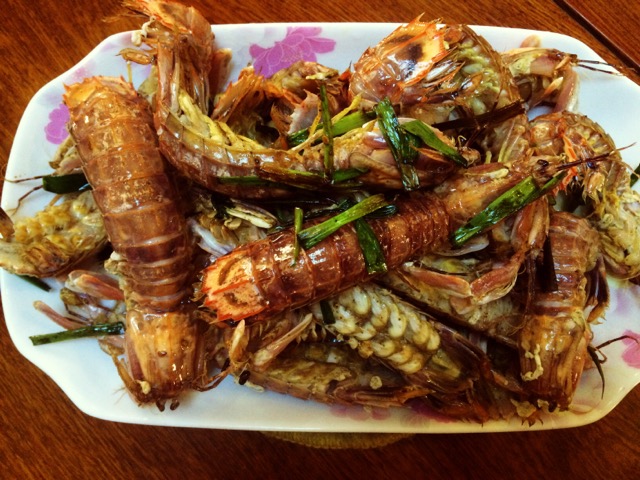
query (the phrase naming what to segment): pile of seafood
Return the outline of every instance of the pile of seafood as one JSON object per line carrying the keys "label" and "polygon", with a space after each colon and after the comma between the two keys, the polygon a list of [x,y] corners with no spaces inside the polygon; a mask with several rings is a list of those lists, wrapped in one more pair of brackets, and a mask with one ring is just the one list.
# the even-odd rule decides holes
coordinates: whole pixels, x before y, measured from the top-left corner
{"label": "pile of seafood", "polygon": [[[595,121],[572,111],[580,60],[573,55],[529,45],[499,54],[469,27],[416,20],[397,28],[344,71],[302,60],[267,78],[248,65],[234,82],[227,83],[232,51],[217,48],[210,23],[194,8],[163,0],[125,0],[125,6],[146,18],[134,36],[139,47],[120,52],[127,61],[152,65],[151,74],[138,89],[122,78],[93,77],[65,88],[64,101],[70,112],[69,137],[51,163],[54,170],[48,181],[82,177],[90,187],[64,193],[36,215],[12,223],[5,213],[2,225],[2,268],[22,276],[63,279],[60,295],[68,311],[60,313],[39,302],[35,306],[69,331],[96,329],[101,347],[112,357],[125,386],[137,403],[175,408],[187,393],[212,389],[229,375],[240,383],[322,402],[383,407],[404,407],[419,403],[446,416],[479,422],[517,417],[532,423],[543,413],[568,410],[584,370],[598,366],[591,326],[602,319],[608,303],[607,275],[628,282],[640,277],[640,246],[639,195],[630,187],[634,175],[609,136]],[[530,110],[543,105],[547,112],[531,119]],[[122,327],[111,335],[101,335],[105,326]]]}

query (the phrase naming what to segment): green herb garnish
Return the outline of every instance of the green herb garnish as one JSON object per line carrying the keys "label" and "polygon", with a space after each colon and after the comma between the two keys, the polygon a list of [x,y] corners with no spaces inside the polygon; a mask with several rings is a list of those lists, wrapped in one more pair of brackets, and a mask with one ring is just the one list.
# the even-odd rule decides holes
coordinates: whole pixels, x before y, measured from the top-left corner
{"label": "green herb garnish", "polygon": [[257,176],[252,175],[250,176],[234,176],[218,177],[217,181],[221,184],[228,185],[253,186],[270,186],[274,183]]}
{"label": "green herb garnish", "polygon": [[109,323],[97,324],[64,331],[47,334],[37,335],[29,337],[35,347],[36,346],[64,341],[73,339],[98,336],[123,334],[124,330],[124,324],[121,322],[117,322],[113,323]]}
{"label": "green herb garnish", "polygon": [[[347,115],[336,121],[332,126],[332,134],[334,138],[343,135],[348,132],[362,126],[376,117],[372,112],[364,112],[358,111]],[[295,147],[305,142],[309,136],[309,129],[302,129],[288,136],[287,140],[290,147]],[[324,129],[324,123],[320,123],[317,127],[319,129]]]}
{"label": "green herb garnish", "polygon": [[441,153],[446,157],[463,167],[468,167],[468,162],[457,150],[444,142],[438,137],[430,126],[418,120],[416,120],[403,124],[401,128],[418,137],[424,142],[424,144]]}
{"label": "green herb garnish", "polygon": [[328,219],[321,223],[305,229],[298,233],[298,237],[302,248],[309,249],[323,240],[343,226],[388,205],[389,205],[382,194],[377,194],[366,198],[360,202],[344,211]]}
{"label": "green herb garnish", "polygon": [[631,187],[637,182],[638,178],[640,175],[640,165],[639,165],[634,169],[633,173],[634,174],[630,176],[630,185]]}
{"label": "green herb garnish", "polygon": [[378,124],[385,140],[389,147],[399,170],[404,189],[408,191],[417,189],[420,186],[417,172],[413,164],[418,155],[416,148],[416,138],[405,131],[400,126],[392,105],[387,97],[376,105],[375,109],[378,119]]}
{"label": "green herb garnish", "polygon": [[296,264],[299,256],[300,248],[300,244],[298,236],[302,228],[304,216],[303,211],[300,207],[295,207],[294,210],[294,258],[292,264]]}
{"label": "green herb garnish", "polygon": [[344,182],[358,177],[368,172],[369,170],[365,168],[357,168],[353,167],[355,168],[339,169],[333,171],[332,181],[334,184]]}
{"label": "green herb garnish", "polygon": [[567,174],[563,172],[552,178],[540,188],[532,177],[529,176],[491,202],[483,211],[479,213],[464,225],[457,229],[451,236],[451,241],[454,247],[458,247],[464,244],[468,240],[484,231],[539,198],[553,188]]}
{"label": "green herb garnish", "polygon": [[387,271],[386,260],[381,246],[372,228],[363,217],[354,221],[354,225],[358,239],[364,258],[366,267],[369,274],[383,273]]}
{"label": "green herb garnish", "polygon": [[62,175],[47,175],[42,178],[43,189],[50,192],[58,194],[63,194],[83,191],[91,187],[90,186],[84,174],[85,173],[73,173]]}
{"label": "green herb garnish", "polygon": [[37,287],[42,290],[46,291],[47,292],[51,290],[51,287],[39,278],[26,275],[18,275],[18,277]]}
{"label": "green herb garnish", "polygon": [[327,325],[335,324],[335,317],[331,306],[327,300],[322,300],[319,302],[323,319],[323,323]]}

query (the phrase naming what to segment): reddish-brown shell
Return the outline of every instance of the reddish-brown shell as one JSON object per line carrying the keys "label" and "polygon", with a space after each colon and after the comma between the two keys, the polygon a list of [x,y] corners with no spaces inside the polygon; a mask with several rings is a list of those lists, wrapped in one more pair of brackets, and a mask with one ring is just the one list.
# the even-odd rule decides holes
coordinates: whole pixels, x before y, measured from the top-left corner
{"label": "reddish-brown shell", "polygon": [[[204,272],[202,287],[207,296],[204,304],[216,312],[218,321],[248,319],[252,321],[263,320],[288,308],[296,308],[327,297],[370,278],[356,232],[352,224],[347,224],[329,237],[305,251],[301,251],[296,260],[294,250],[294,231],[290,229],[271,235],[264,239],[243,245],[218,260]],[[429,194],[419,193],[399,199],[396,203],[399,212],[392,216],[368,221],[382,247],[388,269],[395,268],[419,252],[435,248],[445,241],[449,232],[448,217],[440,200]]]}

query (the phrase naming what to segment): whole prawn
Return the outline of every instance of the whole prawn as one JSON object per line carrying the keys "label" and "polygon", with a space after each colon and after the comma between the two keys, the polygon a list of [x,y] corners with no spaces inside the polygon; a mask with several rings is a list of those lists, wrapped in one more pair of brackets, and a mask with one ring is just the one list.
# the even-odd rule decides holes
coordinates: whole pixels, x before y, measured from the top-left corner
{"label": "whole prawn", "polygon": [[101,215],[90,192],[85,192],[69,196],[57,203],[51,204],[31,217],[22,218],[13,222],[5,211],[0,209],[0,266],[15,274],[39,277],[50,277],[64,274],[69,271],[76,265],[102,249],[106,243],[106,234]]}
{"label": "whole prawn", "polygon": [[[242,245],[217,260],[203,272],[202,291],[207,297],[203,304],[216,312],[218,321],[247,319],[262,320],[289,307],[296,308],[327,297],[370,278],[354,227],[348,223],[337,232],[306,251],[301,251],[297,261],[295,255],[295,233],[293,229],[285,230],[258,241]],[[456,175],[433,192],[417,192],[397,198],[395,204],[398,210],[396,215],[369,221],[384,252],[387,267],[390,272],[420,255],[450,248],[448,241],[449,233],[486,207],[496,197],[516,184],[523,178],[524,173],[501,164],[476,166]],[[499,289],[505,295],[515,281],[515,277],[527,253],[538,248],[546,233],[545,208],[528,209],[518,227],[513,243],[517,253],[506,266],[479,279],[472,288],[467,284],[465,290],[469,297],[493,299]]]}
{"label": "whole prawn", "polygon": [[[295,232],[292,228],[271,235],[264,239],[243,245],[217,260],[203,272],[202,291],[206,296],[204,305],[216,312],[217,321],[247,319],[253,321],[263,320],[288,308],[296,308],[327,297],[370,278],[353,224],[347,224],[328,238],[307,250],[301,250],[297,259],[295,255]],[[446,240],[449,232],[448,218],[441,202],[434,195],[417,193],[400,199],[396,202],[397,214],[388,217],[369,220],[370,225],[379,241],[385,258],[387,268],[392,269],[420,251],[436,248]]]}
{"label": "whole prawn", "polygon": [[[284,195],[281,189],[260,187],[248,188],[227,182],[221,177],[255,177],[258,171],[256,166],[266,163],[275,164],[285,169],[303,168],[300,156],[292,152],[266,147],[251,139],[236,133],[224,122],[212,120],[206,115],[211,100],[209,80],[215,55],[214,38],[209,22],[194,8],[170,1],[140,0],[126,0],[125,6],[150,18],[143,28],[143,41],[153,48],[156,54],[158,89],[155,96],[154,123],[158,133],[160,149],[168,160],[184,175],[211,190],[236,197],[255,198]],[[317,170],[322,165],[316,161],[311,165],[306,165],[308,170]],[[220,67],[214,63],[213,68]]]}
{"label": "whole prawn", "polygon": [[502,54],[502,58],[513,76],[523,99],[529,109],[542,104],[552,104],[554,111],[573,110],[576,104],[579,85],[579,77],[574,67],[581,65],[576,55],[563,52],[553,49],[548,49],[535,46],[528,46],[507,51]]}
{"label": "whole prawn", "polygon": [[[332,184],[325,181],[324,149],[322,143],[316,145],[310,140],[294,148],[282,148],[277,142],[265,144],[231,128],[225,120],[235,123],[239,113],[230,108],[247,105],[240,110],[253,118],[256,98],[296,96],[294,91],[287,91],[278,76],[268,84],[252,70],[245,70],[240,79],[221,94],[210,118],[207,114],[210,102],[208,81],[212,61],[215,57],[214,38],[207,20],[193,9],[167,1],[129,0],[124,5],[151,18],[143,30],[142,40],[157,52],[158,91],[156,95],[154,121],[158,132],[161,151],[182,174],[208,189],[238,198],[260,198],[290,196],[301,178],[314,180],[320,189],[332,188]],[[336,170],[358,169],[364,172],[357,180],[367,187],[397,189],[402,185],[395,161],[381,134],[374,129],[375,122],[335,138],[334,166]],[[415,166],[422,187],[437,184],[454,170],[453,166],[440,155],[433,156],[421,151]],[[260,184],[248,186],[241,180],[252,177],[272,182],[267,186]],[[271,109],[275,123],[282,123],[277,109]],[[263,105],[259,110],[270,110]]]}
{"label": "whole prawn", "polygon": [[361,95],[366,103],[376,103],[387,97],[396,107],[401,115],[419,119],[430,125],[436,126],[452,137],[465,137],[470,141],[477,139],[483,150],[500,157],[501,161],[513,161],[523,155],[528,147],[524,134],[527,124],[520,94],[511,74],[499,54],[485,40],[466,25],[438,24],[437,20],[424,22],[418,17],[407,24],[400,26],[376,45],[367,49],[355,64],[349,87],[350,96]]}
{"label": "whole prawn", "polygon": [[518,344],[520,355],[521,375],[534,400],[541,399],[547,401],[551,410],[557,407],[563,410],[569,407],[580,378],[589,356],[587,349],[593,337],[589,323],[601,315],[608,301],[608,292],[597,292],[606,283],[600,257],[598,235],[586,220],[566,212],[553,212],[550,223],[549,238],[553,258],[546,260],[553,264],[556,288],[537,288],[522,327],[518,334]]}
{"label": "whole prawn", "polygon": [[125,339],[126,364],[114,359],[128,389],[139,402],[155,401],[161,407],[167,399],[174,399],[201,374],[198,359],[200,328],[192,314],[193,307],[187,301],[192,245],[184,217],[178,206],[176,190],[166,171],[166,166],[159,152],[148,103],[138,96],[132,85],[119,78],[93,77],[67,88],[64,100],[70,111],[69,130],[76,143],[84,171],[92,187],[96,202],[102,213],[107,234],[114,249],[116,270],[123,276],[122,286],[127,303]]}
{"label": "whole prawn", "polygon": [[586,217],[599,234],[601,249],[609,273],[618,278],[628,279],[640,276],[640,251],[637,247],[640,243],[640,194],[630,186],[631,168],[623,162],[621,155],[610,135],[598,124],[584,115],[565,111],[539,116],[531,122],[530,134],[534,156],[542,156],[555,168],[570,167],[569,192],[577,192],[582,198],[573,199],[586,208]]}

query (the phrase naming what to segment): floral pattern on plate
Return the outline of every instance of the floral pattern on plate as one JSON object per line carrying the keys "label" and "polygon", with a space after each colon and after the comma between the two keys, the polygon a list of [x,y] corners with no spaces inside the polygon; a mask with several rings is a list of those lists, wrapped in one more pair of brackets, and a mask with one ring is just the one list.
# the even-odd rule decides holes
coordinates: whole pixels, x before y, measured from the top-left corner
{"label": "floral pattern on plate", "polygon": [[317,61],[317,53],[329,53],[335,49],[336,42],[332,39],[320,37],[323,28],[317,27],[288,27],[284,38],[267,48],[252,43],[248,51],[254,60],[253,64],[256,71],[268,77],[280,70],[289,66],[298,61]]}
{"label": "floral pattern on plate", "polygon": [[[73,69],[62,76],[62,82],[66,85],[80,82],[87,78],[97,75],[122,75],[126,77],[130,74],[135,83],[149,74],[151,67],[147,65],[141,65],[133,63],[128,63],[123,59],[119,57],[119,52],[124,48],[133,46],[130,34],[125,33],[111,36],[107,41],[100,44],[91,55],[110,56],[116,57],[119,67],[116,71],[105,71],[101,64],[91,59],[87,59]],[[66,125],[69,119],[69,113],[65,104],[61,100],[62,90],[47,98],[53,107],[49,115],[49,120],[44,130],[46,140],[55,145],[60,145],[68,135]]]}

